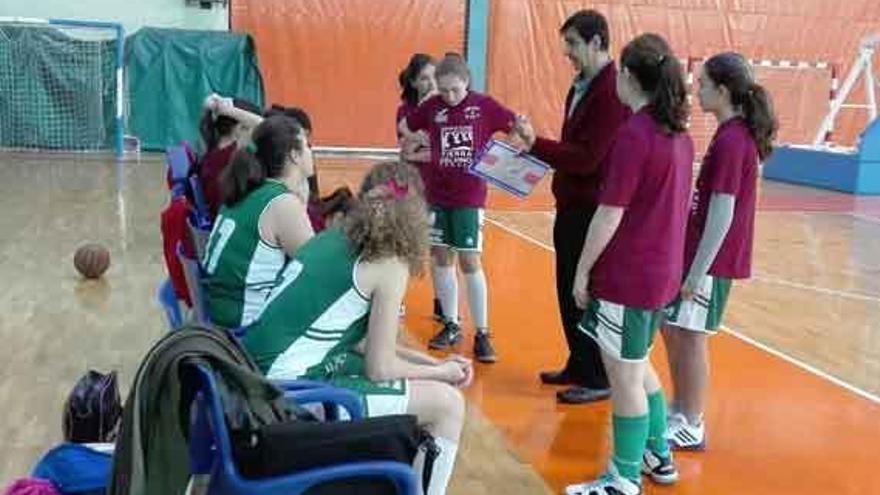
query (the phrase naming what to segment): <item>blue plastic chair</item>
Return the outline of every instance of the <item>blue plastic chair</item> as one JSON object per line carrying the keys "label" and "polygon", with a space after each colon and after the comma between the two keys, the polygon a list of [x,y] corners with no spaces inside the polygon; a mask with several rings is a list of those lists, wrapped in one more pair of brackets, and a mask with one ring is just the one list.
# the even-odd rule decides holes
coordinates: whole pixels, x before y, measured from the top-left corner
{"label": "blue plastic chair", "polygon": [[178,184],[186,185],[191,167],[189,156],[184,146],[179,145],[177,146],[170,146],[166,148],[166,166],[170,173],[172,184],[174,186]]}
{"label": "blue plastic chair", "polygon": [[189,185],[192,192],[195,210],[195,216],[194,221],[195,225],[202,229],[211,230],[213,220],[205,198],[202,182],[198,176],[192,175],[189,179]]}
{"label": "blue plastic chair", "polygon": [[206,325],[211,323],[208,315],[207,306],[202,285],[203,274],[199,261],[186,255],[184,251],[182,243],[178,243],[176,251],[179,260],[182,266],[184,275],[193,309],[193,319],[195,323]]}
{"label": "blue plastic chair", "polygon": [[[190,453],[193,476],[209,476],[208,494],[233,495],[258,493],[262,495],[300,495],[314,487],[328,482],[356,478],[375,478],[386,479],[394,485],[398,495],[416,495],[420,493],[416,475],[409,464],[387,461],[356,462],[312,469],[269,478],[247,479],[241,476],[232,457],[232,449],[218,389],[212,373],[203,367],[196,367],[201,383],[200,392],[196,398],[194,422],[190,430]],[[288,393],[299,402],[327,402],[352,393],[336,389],[324,388]],[[344,399],[337,404],[347,409],[352,418],[361,418],[364,410],[348,409]]]}
{"label": "blue plastic chair", "polygon": [[187,225],[189,238],[194,248],[197,261],[198,260],[203,260],[211,232],[211,230],[198,225],[198,224],[190,215],[187,219]]}
{"label": "blue plastic chair", "polygon": [[170,279],[166,279],[159,287],[157,291],[157,299],[165,313],[167,321],[171,330],[179,329],[183,324],[183,318],[181,308],[172,283]]}

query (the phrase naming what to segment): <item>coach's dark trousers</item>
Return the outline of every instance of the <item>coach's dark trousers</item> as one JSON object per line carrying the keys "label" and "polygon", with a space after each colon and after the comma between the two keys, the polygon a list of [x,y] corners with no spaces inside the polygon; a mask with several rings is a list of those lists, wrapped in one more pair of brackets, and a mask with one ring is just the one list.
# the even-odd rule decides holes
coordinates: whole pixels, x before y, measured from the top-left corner
{"label": "coach's dark trousers", "polygon": [[583,315],[583,311],[577,307],[572,292],[577,266],[584,244],[589,225],[595,212],[595,207],[584,209],[570,209],[556,212],[553,233],[556,261],[556,277],[557,295],[561,319],[570,353],[566,366],[566,370],[573,381],[584,387],[602,389],[610,387],[608,381],[598,346],[595,341],[578,329],[578,325]]}

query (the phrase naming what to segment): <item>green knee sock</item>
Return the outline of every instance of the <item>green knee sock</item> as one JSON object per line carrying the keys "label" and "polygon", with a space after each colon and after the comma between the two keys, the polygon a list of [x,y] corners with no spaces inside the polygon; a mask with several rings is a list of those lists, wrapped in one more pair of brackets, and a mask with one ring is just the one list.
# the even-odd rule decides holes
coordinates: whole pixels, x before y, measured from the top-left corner
{"label": "green knee sock", "polygon": [[649,416],[649,422],[647,446],[653,453],[661,457],[669,457],[670,451],[665,435],[667,428],[667,412],[666,401],[664,396],[662,390],[658,391],[648,396]]}
{"label": "green knee sock", "polygon": [[614,446],[613,462],[621,476],[641,485],[641,462],[648,435],[649,423],[649,416],[647,415],[632,417],[624,417],[613,415],[612,422],[613,426]]}

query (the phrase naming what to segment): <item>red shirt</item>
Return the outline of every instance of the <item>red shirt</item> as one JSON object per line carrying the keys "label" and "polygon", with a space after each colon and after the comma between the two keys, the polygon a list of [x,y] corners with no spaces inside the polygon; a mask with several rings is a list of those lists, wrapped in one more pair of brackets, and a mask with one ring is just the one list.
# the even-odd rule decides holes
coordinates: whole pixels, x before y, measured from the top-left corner
{"label": "red shirt", "polygon": [[402,101],[397,110],[396,115],[395,125],[395,129],[399,138],[401,134],[397,130],[399,124],[401,120],[409,116],[419,105],[413,105],[405,101]]}
{"label": "red shirt", "polygon": [[161,212],[160,225],[163,243],[163,252],[166,265],[177,299],[185,302],[188,306],[192,306],[182,266],[177,254],[177,245],[182,242],[184,251],[187,256],[194,256],[194,251],[189,239],[187,219],[192,210],[188,201],[185,196],[181,195],[172,199],[168,206]]}
{"label": "red shirt", "polygon": [[721,247],[708,272],[712,275],[732,279],[748,278],[751,273],[751,265],[759,155],[756,144],[745,122],[740,118],[733,118],[721,124],[715,134],[702,163],[696,185],[690,217],[688,223],[685,256],[685,267],[689,268],[696,254],[706,223],[710,199],[713,193],[729,194],[735,196],[735,204],[733,220]]}
{"label": "red shirt", "polygon": [[682,278],[684,242],[690,195],[694,153],[691,138],[686,133],[666,134],[644,108],[627,120],[620,130],[612,147],[598,198],[599,204],[626,208],[620,226],[591,271],[590,286],[591,295],[607,301],[635,308],[651,310],[662,308],[674,299],[679,291]]}
{"label": "red shirt", "polygon": [[471,91],[456,107],[449,107],[439,95],[431,97],[420,105],[406,117],[409,129],[413,131],[424,130],[429,134],[431,146],[431,162],[422,166],[427,201],[430,205],[451,208],[471,207],[480,208],[485,206],[487,191],[485,180],[469,173],[468,169],[476,155],[497,131],[510,132],[514,126],[515,114],[487,95]]}
{"label": "red shirt", "polygon": [[[619,128],[632,113],[619,99],[616,92],[617,71],[613,62],[608,64],[590,81],[587,91],[580,99],[570,116],[564,119],[560,141],[537,137],[530,153],[549,164],[554,170],[552,185],[557,210],[595,208],[597,201],[601,170],[605,169],[609,151]],[[565,106],[565,115],[568,116],[574,93],[573,87],[569,92]]]}
{"label": "red shirt", "polygon": [[234,153],[237,149],[237,145],[233,143],[223,148],[216,148],[205,153],[201,161],[199,172],[199,176],[204,191],[205,199],[212,219],[216,217],[222,203],[219,186],[219,178],[220,174],[225,168]]}

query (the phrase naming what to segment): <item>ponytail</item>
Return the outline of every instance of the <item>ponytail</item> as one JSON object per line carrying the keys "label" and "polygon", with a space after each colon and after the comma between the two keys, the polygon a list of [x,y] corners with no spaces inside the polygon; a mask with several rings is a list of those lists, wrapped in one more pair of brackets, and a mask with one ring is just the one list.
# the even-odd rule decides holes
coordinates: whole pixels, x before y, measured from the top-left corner
{"label": "ponytail", "polygon": [[238,149],[218,178],[221,197],[224,204],[231,207],[242,200],[252,191],[258,188],[269,178],[278,178],[283,176],[291,151],[295,149],[302,152],[299,138],[303,132],[302,127],[293,119],[280,115],[265,118],[252,132],[253,145],[245,149]]}
{"label": "ponytail", "polygon": [[246,149],[239,149],[234,154],[229,163],[221,172],[218,178],[220,195],[224,204],[230,207],[242,200],[249,192],[261,186],[266,179],[263,168],[253,153]]}
{"label": "ponytail", "polygon": [[686,87],[682,67],[665,40],[658,35],[649,33],[638,36],[625,46],[620,58],[620,64],[628,70],[638,82],[649,101],[651,117],[669,133],[679,133],[685,131],[689,111]]}
{"label": "ponytail", "polygon": [[757,146],[760,159],[765,160],[773,152],[773,144],[778,128],[778,123],[775,116],[770,96],[763,86],[753,82],[741,104],[744,119]]}
{"label": "ponytail", "polygon": [[651,113],[655,120],[671,132],[676,133],[685,132],[688,114],[687,92],[681,65],[677,58],[669,54],[661,55],[661,60],[659,64],[659,79],[651,99]]}
{"label": "ponytail", "polygon": [[717,86],[723,86],[728,89],[731,105],[742,112],[744,120],[757,146],[760,159],[764,161],[772,152],[773,144],[778,128],[778,123],[773,107],[771,97],[764,87],[755,82],[751,69],[746,59],[736,52],[725,52],[711,57],[703,65],[704,70],[709,79]]}

